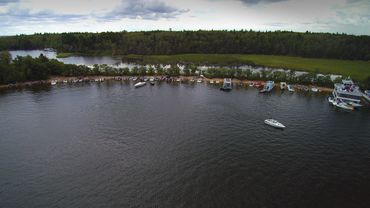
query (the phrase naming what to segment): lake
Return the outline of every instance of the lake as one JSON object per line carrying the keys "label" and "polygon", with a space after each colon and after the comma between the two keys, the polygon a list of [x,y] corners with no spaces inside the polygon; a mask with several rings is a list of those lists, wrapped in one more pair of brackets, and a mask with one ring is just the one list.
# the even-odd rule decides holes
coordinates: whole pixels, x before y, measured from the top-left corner
{"label": "lake", "polygon": [[[164,83],[154,86],[147,85],[136,90],[130,82],[109,81],[102,83],[62,85],[15,90],[0,94],[0,207],[285,207],[370,207],[370,111],[366,109],[349,113],[337,111],[327,104],[326,95],[303,93],[290,93],[275,91],[269,94],[259,94],[256,89],[235,89],[230,92],[221,92],[218,87],[201,84],[187,84],[173,85]],[[264,124],[264,119],[272,117],[288,126],[285,130],[278,130]]]}

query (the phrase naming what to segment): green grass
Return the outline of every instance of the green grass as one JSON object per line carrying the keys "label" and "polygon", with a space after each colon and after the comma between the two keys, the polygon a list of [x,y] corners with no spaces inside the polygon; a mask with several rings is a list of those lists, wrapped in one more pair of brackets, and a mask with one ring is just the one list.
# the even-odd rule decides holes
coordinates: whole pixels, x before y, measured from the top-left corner
{"label": "green grass", "polygon": [[80,54],[74,53],[58,53],[56,57],[59,58],[67,58],[72,56],[76,56]]}
{"label": "green grass", "polygon": [[280,68],[305,71],[310,72],[318,72],[324,74],[339,74],[345,76],[349,76],[354,79],[359,81],[363,81],[369,77],[370,77],[370,62],[362,61],[341,60],[331,59],[326,59],[306,58],[286,56],[260,55],[249,55],[227,54],[182,54],[180,55],[153,55],[149,56],[131,55],[125,56],[131,58],[140,58],[145,63],[179,63],[211,64],[225,65],[240,64],[250,64],[258,66],[263,66],[275,68]]}

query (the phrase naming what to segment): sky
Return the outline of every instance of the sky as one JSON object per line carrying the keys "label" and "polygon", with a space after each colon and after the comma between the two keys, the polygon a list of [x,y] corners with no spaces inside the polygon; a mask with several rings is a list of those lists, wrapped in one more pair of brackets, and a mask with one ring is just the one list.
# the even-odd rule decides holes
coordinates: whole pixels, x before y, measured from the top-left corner
{"label": "sky", "polygon": [[52,32],[80,32],[129,31],[171,30],[243,30],[274,31],[279,30],[303,32],[308,31],[319,32],[342,33],[360,35],[370,35],[370,0],[180,0],[74,0],[0,0],[0,36]]}

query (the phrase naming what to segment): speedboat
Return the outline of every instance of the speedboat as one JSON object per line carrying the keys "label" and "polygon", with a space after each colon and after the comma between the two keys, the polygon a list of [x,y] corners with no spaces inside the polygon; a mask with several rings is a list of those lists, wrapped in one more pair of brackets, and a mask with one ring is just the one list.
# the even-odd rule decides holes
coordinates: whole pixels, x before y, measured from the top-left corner
{"label": "speedboat", "polygon": [[224,81],[223,86],[219,89],[224,91],[228,91],[232,90],[232,83],[230,78],[225,78]]}
{"label": "speedboat", "polygon": [[286,82],[280,82],[280,88],[281,90],[285,90],[287,86]]}
{"label": "speedboat", "polygon": [[349,111],[353,111],[354,109],[354,107],[345,103],[346,102],[343,102],[337,99],[337,100],[333,102],[333,105],[338,108],[344,110]]}
{"label": "speedboat", "polygon": [[261,92],[259,93],[263,93],[270,92],[274,87],[275,86],[274,81],[267,81],[263,89],[259,91]]}
{"label": "speedboat", "polygon": [[295,91],[293,87],[291,86],[293,85],[287,85],[288,91],[290,92],[294,92]]}
{"label": "speedboat", "polygon": [[141,87],[147,84],[145,83],[147,82],[139,82],[134,85],[135,87],[136,88]]}
{"label": "speedboat", "polygon": [[334,105],[335,100],[334,99],[333,97],[329,96],[328,95],[328,100],[329,104]]}
{"label": "speedboat", "polygon": [[267,119],[263,122],[266,124],[271,126],[275,128],[284,129],[285,127],[284,125],[276,120],[272,119]]}
{"label": "speedboat", "polygon": [[314,87],[312,87],[311,90],[313,92],[319,92],[319,89]]}

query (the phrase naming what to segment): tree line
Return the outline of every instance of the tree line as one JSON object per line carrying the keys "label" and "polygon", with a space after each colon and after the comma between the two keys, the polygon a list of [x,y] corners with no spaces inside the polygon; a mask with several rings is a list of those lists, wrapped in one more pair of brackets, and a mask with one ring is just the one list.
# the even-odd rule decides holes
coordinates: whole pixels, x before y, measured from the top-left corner
{"label": "tree line", "polygon": [[48,33],[42,34],[10,36],[0,37],[0,50],[24,50],[50,48],[56,49],[60,52],[69,52],[91,54],[125,55],[129,54],[152,55],[167,55],[193,53],[200,54],[253,54],[276,55],[284,55],[317,58],[326,58],[356,60],[370,60],[370,36],[358,36],[342,34],[318,33],[313,33],[309,32],[303,33],[283,31],[267,32],[263,32],[247,30],[235,31],[200,31],[172,31],[125,32],[81,33]]}
{"label": "tree line", "polygon": [[[254,72],[248,69],[242,69],[238,67],[229,68],[215,67],[210,67],[204,70],[200,70],[198,66],[194,64],[186,64],[180,68],[177,64],[173,64],[168,67],[165,67],[159,64],[146,66],[140,65],[131,68],[125,67],[115,67],[104,64],[100,65],[95,64],[91,67],[83,65],[64,64],[55,59],[49,59],[42,54],[36,58],[29,56],[24,57],[18,56],[12,60],[10,52],[0,52],[0,85],[5,84],[14,84],[20,82],[45,80],[52,76],[80,77],[87,76],[152,76],[156,75],[161,76],[169,76],[174,77],[182,75],[185,76],[198,76],[202,74],[208,78],[234,78],[242,80],[273,80],[279,82],[284,81],[297,84],[315,84],[321,86],[332,87],[334,82],[330,79],[330,75],[318,76],[317,73],[306,73],[299,76],[296,76],[294,71],[284,72],[280,71],[264,70]],[[364,89],[370,89],[370,79],[359,84]],[[337,79],[335,82],[341,81]]]}

